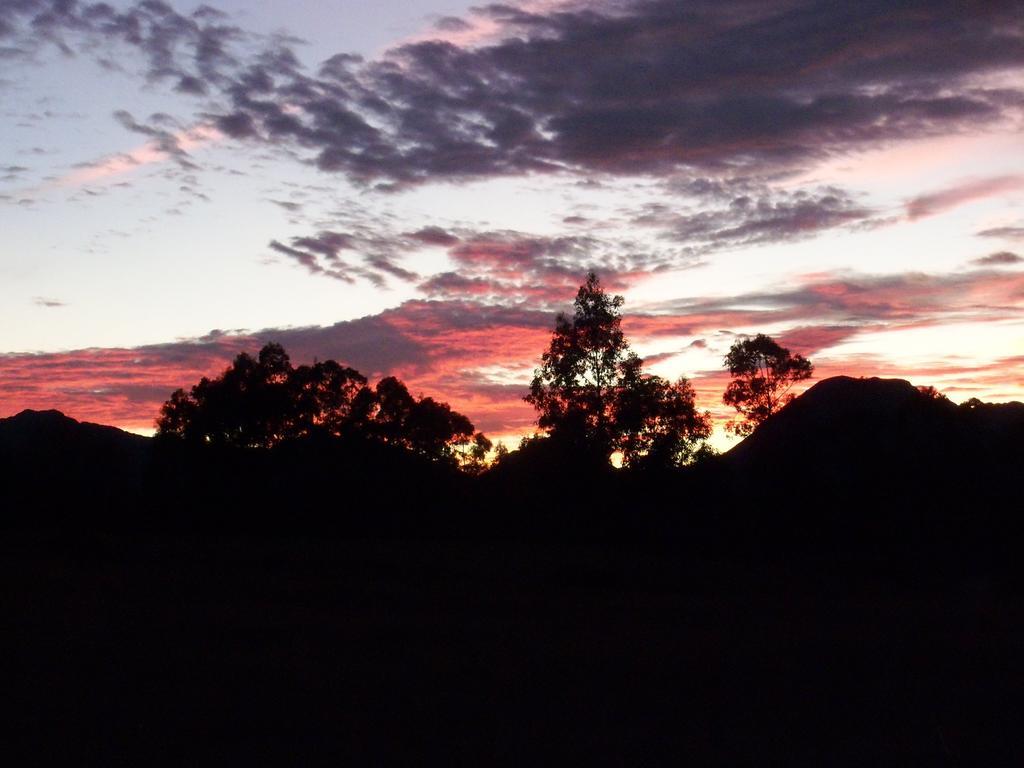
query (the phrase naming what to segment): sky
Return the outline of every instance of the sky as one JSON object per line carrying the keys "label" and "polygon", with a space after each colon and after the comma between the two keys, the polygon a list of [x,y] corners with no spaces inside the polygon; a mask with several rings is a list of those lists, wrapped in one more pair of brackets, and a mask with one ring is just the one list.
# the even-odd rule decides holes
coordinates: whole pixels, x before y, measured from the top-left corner
{"label": "sky", "polygon": [[703,408],[725,421],[723,355],[741,335],[766,332],[816,363],[816,375],[893,376],[936,387],[955,401],[1024,399],[1024,10],[1019,2],[740,0],[563,2],[538,0],[480,6],[453,0],[240,2],[0,0],[0,417],[28,408],[57,408],[74,417],[146,432],[172,390],[220,373],[236,354],[278,340],[298,363],[333,357],[372,377],[397,374],[415,393],[444,399],[492,437],[512,439],[533,430],[535,412],[521,399],[555,322],[591,269],[624,300],[624,331],[653,374],[691,379]]}

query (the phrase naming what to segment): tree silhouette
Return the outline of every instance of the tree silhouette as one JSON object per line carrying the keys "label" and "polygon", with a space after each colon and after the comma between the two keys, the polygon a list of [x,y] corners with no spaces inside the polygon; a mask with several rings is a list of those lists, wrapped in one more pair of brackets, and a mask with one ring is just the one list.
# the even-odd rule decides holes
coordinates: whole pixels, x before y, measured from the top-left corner
{"label": "tree silhouette", "polygon": [[614,450],[616,391],[621,388],[626,360],[632,355],[622,333],[619,309],[623,302],[623,297],[606,295],[595,273],[591,272],[575,298],[573,318],[558,314],[552,339],[531,382],[530,393],[525,399],[539,411],[538,426],[558,436],[589,447],[606,456]]}
{"label": "tree silhouette", "polygon": [[948,397],[931,385],[922,385],[916,387],[919,393],[929,400],[942,401],[948,401]]}
{"label": "tree silhouette", "polygon": [[200,441],[238,447],[269,447],[287,436],[293,412],[290,388],[290,378],[293,370],[287,355],[279,344],[267,344],[255,358],[246,353],[239,354],[229,368],[217,379],[202,378],[189,394],[179,388],[162,407],[157,423],[159,434],[176,435],[192,442]]}
{"label": "tree silhouette", "polygon": [[[476,432],[473,436],[472,441],[459,445],[456,457],[461,468],[469,474],[480,474],[488,467],[487,458],[493,447],[492,442],[481,432]],[[508,452],[500,442],[495,450],[494,462],[499,461]]]}
{"label": "tree silhouette", "polygon": [[605,294],[595,273],[591,272],[575,297],[573,317],[559,313],[548,351],[544,352],[525,399],[539,411],[538,425],[569,448],[607,461],[613,452],[621,450],[624,464],[633,465],[647,461],[674,465],[687,460],[698,442],[710,434],[709,417],[696,411],[692,388],[684,378],[673,384],[642,372],[642,361],[629,347],[622,332],[620,310],[624,297]]}
{"label": "tree silhouette", "polygon": [[739,340],[734,343],[725,357],[724,362],[732,378],[723,396],[723,402],[734,407],[742,418],[729,423],[728,428],[736,434],[742,436],[749,435],[759,425],[793,399],[794,395],[788,391],[796,382],[810,378],[813,373],[813,364],[799,354],[795,355],[766,335],[759,334],[754,337]]}
{"label": "tree silhouette", "polygon": [[398,446],[435,460],[450,462],[474,471],[482,464],[491,444],[466,416],[429,397],[416,399],[396,377],[385,377],[372,389],[360,372],[331,360],[293,368],[282,346],[273,343],[264,346],[256,358],[246,353],[239,354],[222,375],[214,379],[204,377],[188,392],[179,388],[163,406],[157,421],[158,434],[191,442],[247,448],[269,448],[283,442],[319,434],[333,437],[356,436]]}
{"label": "tree silhouette", "polygon": [[711,433],[710,414],[698,412],[695,405],[695,391],[687,379],[681,378],[674,383],[657,376],[641,374],[640,359],[635,357],[627,360],[623,384],[618,393],[616,419],[620,434],[618,446],[625,466],[677,466],[691,460]]}
{"label": "tree silhouette", "polygon": [[357,426],[365,433],[383,442],[409,447],[408,432],[408,422],[417,402],[404,384],[395,377],[391,376],[380,380],[373,390],[367,389],[360,393],[356,409],[358,415]]}
{"label": "tree silhouette", "polygon": [[366,378],[353,368],[342,366],[333,359],[296,368],[291,377],[291,394],[295,410],[289,436],[294,437],[310,434],[319,431],[331,435],[340,435],[352,424],[355,417],[353,405],[357,395],[367,384]]}

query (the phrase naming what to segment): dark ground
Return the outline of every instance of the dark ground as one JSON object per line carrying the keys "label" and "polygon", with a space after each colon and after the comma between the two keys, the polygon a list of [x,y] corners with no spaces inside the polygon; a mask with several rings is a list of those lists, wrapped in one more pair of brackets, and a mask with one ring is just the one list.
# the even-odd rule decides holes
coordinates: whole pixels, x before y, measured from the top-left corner
{"label": "dark ground", "polygon": [[44,411],[0,420],[0,682],[9,713],[0,722],[5,764],[95,766],[444,764],[448,765],[1013,766],[1024,764],[1024,524],[1019,494],[1024,465],[1024,404],[949,404],[903,382],[833,378],[814,386],[727,455],[680,470],[619,472],[587,462],[555,440],[535,442],[477,478],[392,446],[349,440],[310,440],[263,451],[161,443]]}
{"label": "dark ground", "polygon": [[134,537],[37,533],[7,535],[0,552],[5,679],[9,755],[23,749],[31,764],[118,765],[425,763],[429,757],[449,764],[772,765],[1019,765],[1024,755],[1021,708],[1024,656],[1024,605],[1017,590],[986,576],[937,584],[924,577],[873,580],[868,573],[857,585],[815,581],[813,574],[593,545],[545,546],[529,543]]}

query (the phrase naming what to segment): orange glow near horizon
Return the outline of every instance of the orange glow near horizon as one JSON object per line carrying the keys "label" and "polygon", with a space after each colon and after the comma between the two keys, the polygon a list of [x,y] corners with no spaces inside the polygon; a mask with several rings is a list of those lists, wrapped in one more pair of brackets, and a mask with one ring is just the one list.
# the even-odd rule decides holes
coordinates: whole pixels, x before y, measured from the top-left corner
{"label": "orange glow near horizon", "polygon": [[[151,433],[160,407],[175,388],[191,386],[203,376],[219,375],[238,351],[256,352],[258,341],[238,338],[209,349],[198,343],[177,360],[164,360],[159,347],[151,350],[107,349],[52,354],[0,356],[0,416],[10,416],[24,409],[44,410],[55,408],[76,419],[112,425],[144,434]],[[400,370],[385,372],[403,379],[412,392],[442,399],[467,416],[496,442],[501,439],[510,449],[516,447],[520,438],[536,432],[534,410],[522,400],[527,383],[497,385],[464,374],[486,349],[485,339],[472,339],[460,355],[436,359],[430,368],[405,374]],[[833,358],[823,353],[815,358],[815,377],[794,390],[795,394],[830,376],[904,378],[916,385],[933,385],[957,403],[976,396],[984,400],[1024,399],[1024,356],[994,360],[982,365],[952,361],[902,366],[882,357],[860,356]],[[720,401],[729,377],[724,370],[698,372],[689,377],[696,391],[698,408],[711,412],[718,433],[734,413]],[[517,351],[541,349],[535,343],[546,341],[546,332],[519,347]],[[493,345],[491,358],[503,358],[501,344]]]}

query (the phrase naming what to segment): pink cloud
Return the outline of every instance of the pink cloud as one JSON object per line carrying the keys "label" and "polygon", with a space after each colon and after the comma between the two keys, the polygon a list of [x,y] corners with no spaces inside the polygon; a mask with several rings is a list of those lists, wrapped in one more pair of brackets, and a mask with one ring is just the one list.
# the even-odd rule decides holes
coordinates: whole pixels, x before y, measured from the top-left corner
{"label": "pink cloud", "polygon": [[[77,169],[59,178],[55,183],[62,186],[77,186],[96,182],[112,177],[131,172],[140,167],[168,161],[172,156],[160,147],[156,141],[150,141],[125,153],[120,153],[108,156],[96,162]],[[211,125],[201,124],[172,134],[172,138],[183,152],[223,140],[223,134]]]}

